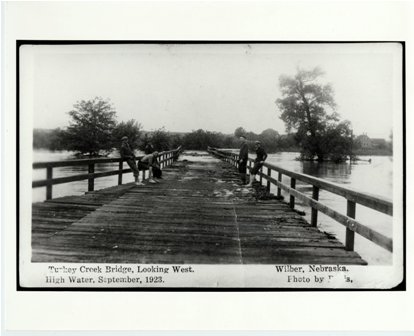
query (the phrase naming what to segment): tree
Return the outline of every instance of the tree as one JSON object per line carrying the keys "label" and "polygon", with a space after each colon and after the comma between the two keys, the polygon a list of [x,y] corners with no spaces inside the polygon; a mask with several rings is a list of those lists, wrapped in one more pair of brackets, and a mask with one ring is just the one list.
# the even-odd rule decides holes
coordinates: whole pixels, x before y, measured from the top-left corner
{"label": "tree", "polygon": [[97,155],[102,151],[107,153],[111,151],[113,147],[113,133],[116,123],[116,113],[113,106],[110,102],[99,97],[95,97],[94,99],[78,101],[74,106],[74,109],[67,113],[71,116],[70,124],[66,132],[66,141],[68,149],[77,151],[83,154],[88,153],[90,157]]}
{"label": "tree", "polygon": [[119,146],[121,142],[121,138],[124,136],[128,136],[128,142],[132,149],[134,150],[138,148],[141,136],[142,125],[132,118],[131,120],[117,124],[113,132],[113,138],[115,142],[115,146]]}
{"label": "tree", "polygon": [[158,129],[153,132],[150,137],[150,141],[153,146],[154,150],[159,152],[169,150],[171,146],[170,140],[170,134],[166,131],[164,127],[159,129]]}
{"label": "tree", "polygon": [[65,136],[65,131],[59,128],[54,129],[33,129],[33,148],[39,148],[51,150],[53,151],[58,150],[63,150],[67,148],[64,142]]}
{"label": "tree", "polygon": [[247,133],[245,129],[242,127],[238,127],[235,131],[234,133],[235,137],[240,138],[238,137],[245,136],[246,136],[246,132]]}
{"label": "tree", "polygon": [[278,132],[273,129],[269,128],[265,130],[259,135],[259,139],[267,151],[274,151],[278,149],[278,141],[280,136]]}
{"label": "tree", "polygon": [[352,151],[353,143],[353,137],[352,132],[349,121],[344,121],[337,124],[328,126],[325,132],[323,138],[322,136],[319,145],[323,153],[328,153],[329,159],[335,162],[341,162],[345,161],[347,157],[351,155]]}
{"label": "tree", "polygon": [[[310,71],[298,69],[297,73],[293,78],[285,75],[281,76],[279,80],[282,96],[283,97],[276,100],[277,106],[281,113],[280,117],[285,123],[287,131],[296,130],[296,140],[300,146],[302,158],[307,159],[313,159],[316,157],[320,161],[335,155],[335,146],[326,138],[332,135],[333,129],[340,137],[335,139],[338,141],[342,140],[347,143],[349,139],[344,138],[351,132],[349,121],[339,125],[339,115],[335,112],[336,105],[333,96],[333,90],[331,84],[323,84],[318,81],[324,72],[317,67]],[[345,144],[343,148],[348,148]]]}

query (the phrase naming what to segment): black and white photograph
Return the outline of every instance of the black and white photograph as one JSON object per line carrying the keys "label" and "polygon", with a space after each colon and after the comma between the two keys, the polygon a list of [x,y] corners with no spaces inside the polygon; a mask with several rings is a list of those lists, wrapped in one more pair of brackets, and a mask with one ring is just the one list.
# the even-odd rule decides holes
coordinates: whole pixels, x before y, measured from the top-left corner
{"label": "black and white photograph", "polygon": [[412,79],[413,6],[407,1],[64,1],[7,1],[0,4],[1,29],[1,204],[1,334],[107,334],[317,335],[413,334],[413,256],[412,203],[413,140]]}
{"label": "black and white photograph", "polygon": [[[30,199],[31,212],[20,215],[20,285],[24,287],[95,287],[294,288],[395,288],[403,282],[402,153],[402,59],[404,44],[396,42],[368,43],[182,42],[86,43],[39,43],[19,44],[19,96],[21,125],[32,125],[31,134],[21,132],[20,172],[31,168],[31,195],[24,194],[24,203]],[[389,278],[382,276],[385,268]]]}

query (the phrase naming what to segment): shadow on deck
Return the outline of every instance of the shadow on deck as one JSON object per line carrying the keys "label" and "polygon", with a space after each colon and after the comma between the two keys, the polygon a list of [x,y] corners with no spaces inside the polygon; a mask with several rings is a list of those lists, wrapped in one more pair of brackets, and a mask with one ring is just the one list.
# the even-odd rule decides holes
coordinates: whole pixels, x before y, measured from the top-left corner
{"label": "shadow on deck", "polygon": [[32,262],[146,263],[173,264],[335,264],[367,264],[356,252],[346,251],[341,243],[309,224],[286,204],[275,200],[257,201],[254,192],[241,186],[236,170],[228,164],[209,156],[196,156],[177,162],[164,170],[164,178],[159,184],[139,186],[129,184],[108,188],[78,196],[64,197],[34,204],[32,210]]}

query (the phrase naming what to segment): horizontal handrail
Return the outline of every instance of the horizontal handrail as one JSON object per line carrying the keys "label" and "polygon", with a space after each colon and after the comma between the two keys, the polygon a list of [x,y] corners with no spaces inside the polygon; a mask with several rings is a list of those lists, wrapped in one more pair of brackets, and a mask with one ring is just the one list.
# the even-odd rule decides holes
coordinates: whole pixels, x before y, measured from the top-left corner
{"label": "horizontal handrail", "polygon": [[[33,163],[33,169],[38,169],[52,167],[80,166],[86,166],[90,164],[109,163],[115,163],[123,161],[124,163],[127,159],[119,157],[120,158],[103,158],[85,159],[65,160],[57,161],[37,162]],[[172,153],[176,152],[181,150],[181,146],[176,149],[168,151],[160,152],[159,157],[165,154]],[[144,155],[135,157],[138,160],[143,159]]]}
{"label": "horizontal handrail", "polygon": [[[117,175],[121,172],[118,170],[113,170],[105,172],[93,173],[73,175],[65,177],[56,178],[41,180],[34,181],[32,182],[32,186],[33,188],[42,187],[50,185],[64,184],[65,183],[77,181],[84,180],[92,178],[106,177],[108,176]],[[125,169],[121,170],[122,174],[130,172],[132,172],[132,169],[128,168],[129,169]]]}
{"label": "horizontal handrail", "polygon": [[[88,191],[94,191],[94,180],[97,178],[118,175],[118,185],[122,184],[122,174],[133,172],[131,168],[123,169],[123,163],[128,159],[122,158],[95,158],[93,159],[84,159],[60,161],[37,162],[33,163],[33,169],[42,169],[46,168],[47,174],[46,179],[33,181],[32,184],[32,188],[46,187],[46,199],[52,199],[52,186],[54,185],[66,183],[83,180],[88,180]],[[68,167],[70,166],[88,166],[88,173],[81,174],[62,177],[57,178],[53,178],[53,168],[60,167]],[[181,151],[181,146],[176,149],[168,151],[160,152],[158,155],[158,162],[162,168],[177,160],[178,155]],[[103,164],[106,163],[119,163],[118,169],[102,172],[95,172],[95,164]],[[144,156],[135,157],[135,160],[141,160]],[[145,178],[145,172],[143,172],[143,178]]]}
{"label": "horizontal handrail", "polygon": [[[393,215],[393,204],[391,200],[387,198],[350,188],[347,188],[331,182],[306,174],[290,171],[276,165],[264,162],[263,166],[281,173],[287,176],[295,178],[303,182],[308,183],[330,192],[344,197],[350,200],[370,208],[389,215]],[[216,151],[225,155],[234,155],[237,161],[238,157],[237,154],[211,148],[211,149]],[[255,161],[249,158],[250,163]]]}
{"label": "horizontal handrail", "polygon": [[384,197],[379,196],[360,191],[350,188],[346,188],[337,184],[305,174],[289,171],[273,164],[267,163],[265,162],[263,166],[270,168],[290,177],[294,177],[298,180],[308,183],[330,192],[344,197],[350,200],[373,209],[389,215],[393,215],[393,205],[392,201]]}
{"label": "horizontal handrail", "polygon": [[[355,220],[355,204],[359,204],[388,215],[392,216],[393,212],[393,204],[390,199],[349,188],[344,187],[328,181],[305,174],[290,171],[276,165],[264,162],[263,167],[268,168],[268,173],[264,174],[262,170],[257,174],[268,181],[268,189],[270,189],[270,182],[278,187],[278,195],[280,195],[280,190],[285,190],[291,196],[290,207],[294,208],[294,198],[296,197],[312,208],[312,225],[317,225],[317,211],[324,213],[346,227],[347,231],[346,242],[347,249],[353,250],[354,246],[354,239],[353,234],[355,232],[379,245],[391,252],[393,248],[391,239],[383,235]],[[335,210],[328,207],[319,201],[319,190],[324,190],[344,197],[348,201],[347,211],[347,215],[343,215]],[[209,148],[210,152],[225,159],[237,167],[239,156],[235,153],[214,148]],[[313,194],[311,198],[295,189],[296,181],[300,181],[309,184],[313,185]],[[282,174],[291,177],[291,186],[282,183]],[[279,175],[277,180],[271,176],[271,171],[276,171]],[[255,161],[251,159],[248,159],[249,165]]]}

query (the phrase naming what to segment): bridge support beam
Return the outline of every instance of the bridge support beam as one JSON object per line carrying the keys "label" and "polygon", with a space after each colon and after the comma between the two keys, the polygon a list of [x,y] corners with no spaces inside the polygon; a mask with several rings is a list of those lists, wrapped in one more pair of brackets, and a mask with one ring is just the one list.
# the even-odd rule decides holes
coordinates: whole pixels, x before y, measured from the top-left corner
{"label": "bridge support beam", "polygon": [[[354,244],[355,232],[353,231],[348,228],[346,228],[346,233],[345,244],[346,250],[351,251],[355,250],[354,249]],[[352,201],[348,200],[347,201],[347,216],[352,218],[355,219],[356,209],[356,203]]]}
{"label": "bridge support beam", "polygon": [[[295,205],[295,197],[292,195],[290,195],[290,208],[294,209]],[[290,187],[294,189],[296,188],[296,179],[292,177],[291,176],[291,180]]]}
{"label": "bridge support beam", "polygon": [[[312,208],[311,215],[311,225],[316,227],[317,226],[318,210],[314,208]],[[319,200],[319,187],[315,186],[313,186],[312,190],[313,188],[312,198],[317,201]]]}
{"label": "bridge support beam", "polygon": [[88,173],[91,174],[89,178],[88,179],[88,191],[94,191],[94,175],[93,177],[94,171],[94,165],[93,163],[88,165]]}

